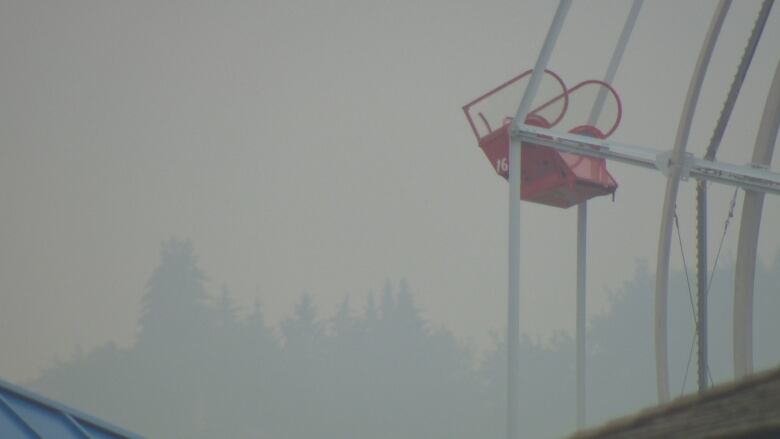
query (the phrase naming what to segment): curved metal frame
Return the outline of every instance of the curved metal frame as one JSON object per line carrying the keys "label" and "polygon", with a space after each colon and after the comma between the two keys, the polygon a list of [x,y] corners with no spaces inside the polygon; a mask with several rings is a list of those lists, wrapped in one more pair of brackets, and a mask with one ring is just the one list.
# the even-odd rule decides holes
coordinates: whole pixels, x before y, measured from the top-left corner
{"label": "curved metal frame", "polygon": [[[469,111],[472,106],[493,95],[510,85],[533,73],[533,69],[529,69],[497,86],[486,93],[466,104],[462,108],[478,143],[482,137],[479,133]],[[555,126],[564,116],[568,108],[569,101],[567,86],[560,76],[551,70],[544,69],[544,73],[551,75],[557,81],[561,87],[564,98],[564,104],[562,109],[557,118],[550,122],[550,126]],[[528,113],[533,114],[549,106],[562,95],[559,95],[544,103],[535,109]],[[481,112],[478,114],[490,133],[494,131]]]}
{"label": "curved metal frame", "polygon": [[[707,185],[704,180],[698,180],[696,190],[696,246],[697,310],[696,314],[697,368],[698,388],[701,393],[708,387],[709,364],[708,355],[708,294],[710,286],[708,281],[707,254]],[[764,0],[738,66],[736,74],[732,82],[712,136],[704,156],[704,160],[714,161],[724,133],[738,97],[773,5],[773,0]]]}
{"label": "curved metal frame", "polygon": [[[733,320],[733,349],[734,371],[737,379],[753,372],[753,292],[757,246],[764,197],[763,193],[746,190],[741,220],[735,272],[735,282]],[[757,166],[768,166],[771,162],[775,144],[780,126],[780,62],[779,60],[770,88],[759,127],[751,163]]]}
{"label": "curved metal frame", "polygon": [[669,269],[669,259],[671,243],[672,223],[689,133],[696,105],[706,71],[719,33],[731,3],[731,0],[720,0],[718,4],[699,55],[690,83],[677,132],[674,147],[669,163],[669,168],[662,214],[657,257],[655,304],[655,342],[657,393],[659,402],[663,403],[669,401],[669,385],[667,331],[667,312]]}
{"label": "curved metal frame", "polygon": [[616,130],[620,123],[622,119],[622,102],[618,94],[614,88],[608,83],[604,81],[598,80],[588,80],[582,82],[569,90],[570,93],[580,87],[590,84],[594,83],[602,86],[607,88],[610,93],[614,96],[617,106],[617,115],[615,120],[612,126],[604,135],[605,138],[610,136]]}
{"label": "curved metal frame", "polygon": [[[610,129],[604,133],[604,138],[609,137],[617,128],[622,118],[622,102],[616,90],[608,83],[601,80],[592,79],[583,81],[570,88],[564,93],[553,98],[546,103],[534,110],[532,113],[537,112],[545,108],[561,98],[565,98],[565,108],[568,107],[568,103],[573,92],[587,85],[594,84],[604,87],[613,95],[617,104],[617,116],[615,121]],[[559,122],[565,113],[563,113],[555,121],[555,123]]]}

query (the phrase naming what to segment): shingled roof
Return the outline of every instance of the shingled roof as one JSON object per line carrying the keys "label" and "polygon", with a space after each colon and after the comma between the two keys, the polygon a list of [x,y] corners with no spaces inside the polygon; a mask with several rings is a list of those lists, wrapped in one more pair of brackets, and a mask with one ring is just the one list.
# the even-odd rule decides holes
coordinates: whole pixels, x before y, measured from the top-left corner
{"label": "shingled roof", "polygon": [[569,439],[621,439],[626,438],[639,439],[662,438],[746,438],[757,439],[780,438],[780,367],[772,370],[750,376],[741,380],[717,386],[702,393],[679,398],[667,404],[644,410],[635,415],[618,419],[598,428],[579,432]]}

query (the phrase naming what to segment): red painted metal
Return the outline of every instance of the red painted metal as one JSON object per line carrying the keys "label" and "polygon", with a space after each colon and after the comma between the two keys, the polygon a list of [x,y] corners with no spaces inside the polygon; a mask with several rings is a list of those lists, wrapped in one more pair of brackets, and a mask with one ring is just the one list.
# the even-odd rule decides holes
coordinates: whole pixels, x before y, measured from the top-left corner
{"label": "red painted metal", "polygon": [[[599,138],[606,138],[613,134],[622,119],[622,103],[619,96],[613,87],[609,84],[600,80],[586,80],[575,85],[564,92],[545,103],[543,107],[538,108],[536,111],[540,111],[544,107],[551,105],[561,99],[564,99],[564,105],[566,109],[569,109],[569,103],[574,95],[578,92],[581,92],[585,87],[589,86],[604,87],[612,96],[616,105],[616,114],[615,119],[611,127],[606,131],[600,134]],[[559,120],[563,118],[564,114],[562,114]]]}
{"label": "red painted metal", "polygon": [[[597,196],[613,194],[618,187],[617,183],[607,170],[605,160],[556,151],[551,148],[525,141],[522,145],[521,176],[521,199],[532,202],[563,208],[567,208]],[[605,134],[599,128],[589,125],[579,125],[569,131],[570,133],[599,138],[605,138],[616,130],[622,115],[622,107],[619,97],[613,88],[604,82],[595,80],[585,81],[567,90],[558,76],[551,72],[563,87],[563,92],[532,111],[525,120],[526,124],[549,129],[562,120],[569,106],[569,98],[579,90],[588,85],[605,86],[613,96],[617,105],[617,113],[615,121]],[[469,110],[484,99],[499,92],[505,87],[526,76],[531,72],[527,71],[466,105],[464,110],[480,147],[498,174],[508,180],[508,154],[510,138],[511,117],[506,117],[498,128],[492,128],[482,113],[477,113],[487,129],[488,133],[480,137]],[[537,113],[563,98],[563,109],[552,123]]]}
{"label": "red painted metal", "polygon": [[[514,84],[524,79],[529,79],[533,70],[531,69],[523,72],[475,99],[462,107],[472,130],[478,143],[481,137],[474,118],[478,116],[487,129],[488,133],[492,133],[493,130],[489,122],[481,112],[473,116],[470,109],[477,104],[483,102]],[[566,112],[569,102],[566,85],[560,77],[555,72],[545,69],[545,73],[550,76],[557,82],[561,89],[561,93],[530,112],[529,114],[535,114],[551,106],[553,103],[563,99],[563,106],[558,116],[550,122],[550,127],[555,125],[562,119]],[[508,113],[504,116],[510,118],[515,115],[513,112],[515,108],[512,108],[512,114]]]}

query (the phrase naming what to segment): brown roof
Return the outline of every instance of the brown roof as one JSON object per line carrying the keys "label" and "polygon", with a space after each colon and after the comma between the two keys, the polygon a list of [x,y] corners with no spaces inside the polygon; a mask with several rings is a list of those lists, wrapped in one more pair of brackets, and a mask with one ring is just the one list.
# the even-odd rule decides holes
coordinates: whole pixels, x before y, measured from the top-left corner
{"label": "brown roof", "polygon": [[597,428],[580,432],[570,437],[570,439],[618,439],[627,438],[638,439],[661,438],[780,438],[780,368],[753,375],[741,380],[717,386],[702,393],[679,398],[669,403],[644,410],[632,416],[618,419]]}

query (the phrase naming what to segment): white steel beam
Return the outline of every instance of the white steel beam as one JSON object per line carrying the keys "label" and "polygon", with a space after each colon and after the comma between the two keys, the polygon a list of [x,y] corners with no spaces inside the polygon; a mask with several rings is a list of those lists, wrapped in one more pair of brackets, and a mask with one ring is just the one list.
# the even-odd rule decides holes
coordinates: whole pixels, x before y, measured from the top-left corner
{"label": "white steel beam", "polygon": [[[665,174],[669,172],[671,156],[671,152],[656,149],[550,130],[528,125],[523,125],[518,128],[516,135],[525,142],[547,146],[557,150],[590,157],[602,158],[648,169],[656,170]],[[780,174],[771,171],[760,165],[739,165],[717,162],[696,158],[687,153],[683,158],[681,180],[692,178],[725,184],[756,192],[780,195]]]}
{"label": "white steel beam", "polygon": [[[577,426],[578,430],[584,428],[586,421],[586,317],[587,296],[586,289],[587,257],[587,200],[578,205],[577,216],[577,255],[576,286],[576,400]],[[618,40],[603,80],[606,84],[612,84],[626,48],[644,0],[634,0]],[[607,96],[607,88],[601,87],[590,113],[588,120],[589,125],[595,126],[598,120]]]}
{"label": "white steel beam", "polygon": [[578,430],[585,428],[586,418],[586,319],[586,271],[587,249],[587,201],[578,205],[577,216],[577,243],[576,296],[576,392],[577,426]]}
{"label": "white steel beam", "polygon": [[[506,438],[511,439],[520,439],[519,403],[520,367],[519,354],[520,332],[519,314],[520,290],[520,263],[521,177],[521,140],[513,135],[510,139],[509,158],[509,212],[507,322],[507,400]],[[571,4],[571,0],[560,0],[556,11],[542,47],[537,58],[529,83],[518,107],[514,121],[514,127],[520,121],[524,122],[536,95],[543,75]]]}

